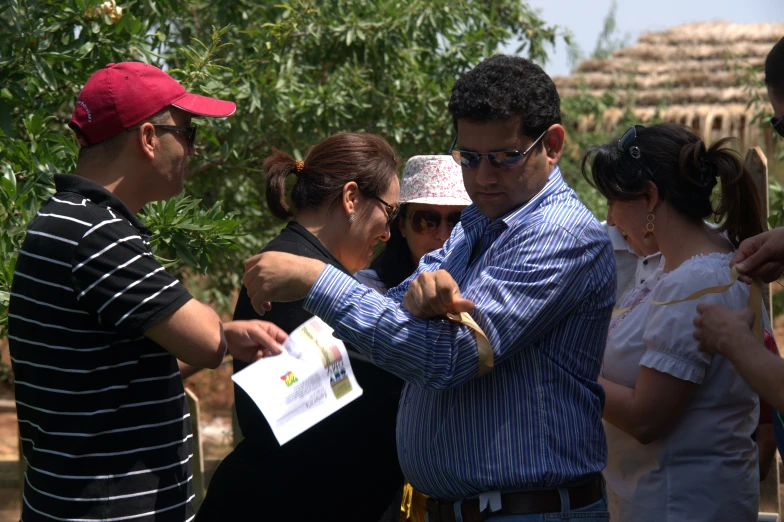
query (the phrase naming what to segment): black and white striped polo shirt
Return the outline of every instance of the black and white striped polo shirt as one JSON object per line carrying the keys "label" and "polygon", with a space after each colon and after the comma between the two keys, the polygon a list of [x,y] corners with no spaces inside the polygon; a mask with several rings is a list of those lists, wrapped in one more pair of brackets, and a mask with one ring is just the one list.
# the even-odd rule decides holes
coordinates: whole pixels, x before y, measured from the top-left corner
{"label": "black and white striped polo shirt", "polygon": [[25,479],[22,519],[26,522],[59,520],[150,521],[187,521],[192,519],[191,426],[183,386],[175,357],[144,336],[145,331],[192,299],[186,289],[160,266],[151,253],[146,229],[118,198],[100,186],[76,175],[58,175],[55,179],[57,191],[30,223],[16,264],[9,307],[9,336],[21,440],[29,467]]}

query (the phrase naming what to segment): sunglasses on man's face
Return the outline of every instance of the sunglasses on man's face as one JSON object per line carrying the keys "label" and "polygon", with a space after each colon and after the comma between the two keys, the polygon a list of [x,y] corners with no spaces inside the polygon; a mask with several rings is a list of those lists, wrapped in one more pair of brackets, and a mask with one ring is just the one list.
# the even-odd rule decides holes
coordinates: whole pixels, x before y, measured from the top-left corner
{"label": "sunglasses on man's face", "polygon": [[[159,129],[172,132],[180,132],[185,133],[188,141],[188,148],[192,150],[195,146],[195,141],[198,128],[198,125],[194,124],[190,126],[176,126],[160,124],[152,124],[153,127]],[[126,129],[129,131],[138,129],[142,126],[140,125]]]}
{"label": "sunglasses on man's face", "polygon": [[453,212],[445,216],[436,211],[428,210],[418,210],[411,213],[410,220],[412,228],[416,233],[424,235],[429,234],[433,234],[440,226],[443,219],[446,219],[447,228],[451,231],[461,219],[461,211]]}
{"label": "sunglasses on man's face", "polygon": [[483,153],[459,149],[453,149],[456,142],[456,136],[449,153],[457,164],[464,168],[473,169],[478,168],[483,157],[486,157],[493,168],[512,168],[520,164],[533,147],[538,143],[547,132],[546,129],[525,151],[521,152],[517,150],[508,150]]}
{"label": "sunglasses on man's face", "polygon": [[784,137],[784,116],[778,118],[774,117],[771,117],[770,121],[774,130],[782,137]]}

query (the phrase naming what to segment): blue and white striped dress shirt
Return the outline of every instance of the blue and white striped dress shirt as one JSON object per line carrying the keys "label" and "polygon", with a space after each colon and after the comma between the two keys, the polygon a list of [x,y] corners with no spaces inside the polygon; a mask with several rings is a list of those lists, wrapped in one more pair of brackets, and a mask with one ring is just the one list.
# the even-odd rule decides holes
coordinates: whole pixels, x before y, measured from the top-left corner
{"label": "blue and white striped dress shirt", "polygon": [[[605,468],[607,447],[601,420],[605,395],[598,381],[615,292],[615,265],[612,245],[604,228],[578,200],[555,167],[542,191],[527,203],[495,221],[486,218],[473,205],[467,208],[443,248],[425,256],[413,276],[383,297],[333,267],[326,267],[305,299],[304,307],[334,327],[336,335],[352,344],[379,365],[406,380],[397,420],[398,455],[404,474],[416,489],[441,500],[463,498],[490,491],[510,491],[533,487],[564,485]],[[495,359],[495,370],[479,379],[476,340],[470,329],[445,320],[424,320],[412,317],[402,306],[403,297],[414,276],[439,269],[447,270],[459,285],[463,296],[477,304],[472,316],[491,340]],[[469,267],[472,249],[481,240],[481,251]]]}

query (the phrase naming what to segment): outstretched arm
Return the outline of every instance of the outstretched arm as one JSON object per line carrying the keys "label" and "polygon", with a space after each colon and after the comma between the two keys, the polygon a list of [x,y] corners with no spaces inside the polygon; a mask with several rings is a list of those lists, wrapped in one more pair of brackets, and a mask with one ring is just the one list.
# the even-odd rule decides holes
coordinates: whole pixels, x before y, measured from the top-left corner
{"label": "outstretched arm", "polygon": [[753,315],[749,309],[737,312],[722,306],[700,304],[697,308],[699,315],[694,320],[695,329],[694,337],[700,341],[700,349],[707,352],[722,355],[729,359],[740,374],[761,398],[778,411],[784,411],[784,359],[770,352],[754,336],[750,328],[753,323]]}

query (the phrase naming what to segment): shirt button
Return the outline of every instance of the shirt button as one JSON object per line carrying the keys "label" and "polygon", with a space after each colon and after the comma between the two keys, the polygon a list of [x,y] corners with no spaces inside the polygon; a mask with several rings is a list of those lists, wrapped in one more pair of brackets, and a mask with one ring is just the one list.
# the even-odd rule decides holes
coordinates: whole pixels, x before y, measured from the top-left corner
{"label": "shirt button", "polygon": [[648,264],[648,260],[647,259],[643,261],[643,265],[647,265]]}

